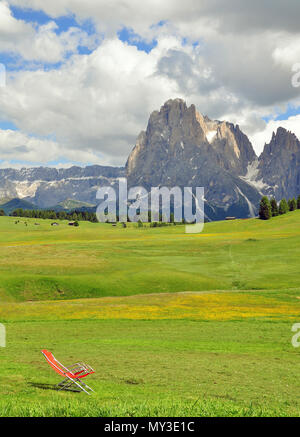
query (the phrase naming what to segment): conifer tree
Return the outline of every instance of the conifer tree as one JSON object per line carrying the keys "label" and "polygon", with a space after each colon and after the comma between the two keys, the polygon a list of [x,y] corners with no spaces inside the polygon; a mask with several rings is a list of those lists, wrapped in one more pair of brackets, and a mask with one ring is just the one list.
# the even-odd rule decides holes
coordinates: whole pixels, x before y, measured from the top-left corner
{"label": "conifer tree", "polygon": [[274,217],[279,215],[279,211],[277,203],[275,199],[276,198],[272,198],[270,203],[271,203],[272,216]]}
{"label": "conifer tree", "polygon": [[295,211],[297,208],[297,203],[295,199],[295,198],[291,199],[290,199],[288,203],[289,209],[289,211]]}
{"label": "conifer tree", "polygon": [[259,217],[259,218],[263,220],[269,220],[272,216],[272,211],[270,202],[267,196],[262,197],[260,204]]}
{"label": "conifer tree", "polygon": [[285,198],[284,198],[280,201],[279,210],[279,214],[282,215],[287,213],[289,209],[288,206],[287,202]]}

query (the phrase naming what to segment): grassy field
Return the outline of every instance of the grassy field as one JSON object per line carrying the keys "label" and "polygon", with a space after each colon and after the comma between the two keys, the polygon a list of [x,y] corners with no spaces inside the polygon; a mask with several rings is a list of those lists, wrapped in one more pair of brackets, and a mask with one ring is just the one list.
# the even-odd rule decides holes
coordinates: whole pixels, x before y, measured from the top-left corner
{"label": "grassy field", "polygon": [[[79,228],[68,227],[64,222],[54,229],[48,221],[28,220],[15,224],[16,219],[5,217],[0,219],[0,322],[5,324],[7,332],[7,348],[0,348],[0,416],[271,416],[300,416],[299,350],[291,346],[292,324],[300,321],[300,280],[299,276],[300,234],[300,211],[269,221],[249,220],[207,224],[202,235],[185,234],[183,225],[161,228],[138,228],[133,225],[126,229],[103,224],[81,223]],[[83,393],[57,392],[53,387],[60,379],[47,364],[39,351],[47,347],[66,365],[83,359],[96,369],[96,374],[90,377],[89,384],[97,392],[90,397]]]}
{"label": "grassy field", "polygon": [[255,220],[241,220],[234,222],[223,222],[207,224],[202,234],[184,234],[184,226],[174,226],[162,228],[138,228],[134,225],[126,229],[105,224],[96,224],[81,222],[79,228],[69,227],[65,221],[57,227],[51,227],[49,220],[26,220],[26,227],[22,218],[17,225],[14,218],[0,217],[0,296],[3,300],[20,301],[54,299],[66,299],[109,296],[125,296],[137,294],[182,292],[188,291],[272,289],[281,288],[295,288],[299,285],[300,233],[300,210],[285,216],[275,218],[269,222]]}

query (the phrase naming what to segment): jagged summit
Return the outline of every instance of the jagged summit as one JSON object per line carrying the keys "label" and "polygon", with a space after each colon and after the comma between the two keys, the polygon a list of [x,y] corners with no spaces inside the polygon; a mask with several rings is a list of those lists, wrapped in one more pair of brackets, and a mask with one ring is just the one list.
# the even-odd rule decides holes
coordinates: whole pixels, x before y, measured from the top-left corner
{"label": "jagged summit", "polygon": [[160,109],[151,114],[146,131],[141,132],[134,148],[127,161],[126,170],[131,185],[143,185],[148,187],[157,185],[204,186],[206,191],[207,206],[212,217],[223,217],[230,214],[245,216],[256,213],[259,197],[263,194],[275,195],[278,199],[284,196],[288,197],[298,195],[300,191],[299,156],[300,150],[299,141],[295,135],[283,128],[279,128],[273,135],[270,143],[265,145],[264,151],[258,159],[248,138],[241,130],[239,126],[226,121],[212,120],[206,115],[202,115],[193,104],[188,107],[183,99],[170,99]]}
{"label": "jagged summit", "polygon": [[192,103],[189,107],[183,99],[177,98],[168,101],[150,115],[146,130],[141,132],[129,157],[125,169],[99,166],[73,167],[68,169],[38,168],[17,170],[11,169],[0,169],[0,198],[18,198],[31,202],[38,207],[48,207],[69,200],[96,204],[96,192],[99,187],[108,185],[114,187],[118,185],[118,178],[127,175],[129,186],[143,186],[148,189],[154,186],[201,186],[205,187],[206,214],[209,219],[222,219],[227,216],[247,217],[255,215],[262,194],[273,195],[277,198],[298,196],[300,192],[300,142],[293,133],[281,127],[273,133],[270,143],[266,144],[260,158],[257,157],[249,140],[239,127],[227,121],[212,120],[206,115],[202,115]]}
{"label": "jagged summit", "polygon": [[188,107],[182,99],[176,99],[167,101],[158,111],[154,111],[150,116],[146,131],[142,131],[138,138],[135,146],[127,161],[126,169],[130,185],[141,185],[148,187],[161,185],[172,186],[204,186],[206,190],[206,198],[215,212],[210,214],[219,216],[218,209],[223,209],[223,215],[242,209],[249,211],[255,209],[249,206],[258,202],[258,191],[239,177],[246,174],[248,166],[256,157],[251,143],[238,127],[225,121],[215,121],[199,113],[193,104]]}
{"label": "jagged summit", "polygon": [[295,134],[288,130],[282,127],[279,127],[276,132],[273,132],[272,137],[270,143],[266,144],[265,145],[263,153],[264,154],[272,153],[276,151],[283,153],[287,150],[297,152],[299,149],[299,141]]}
{"label": "jagged summit", "polygon": [[300,192],[300,143],[295,134],[282,127],[278,127],[276,134],[274,131],[270,143],[266,144],[263,152],[259,158],[259,162],[257,178],[263,182],[265,188],[264,192],[267,194],[272,195],[279,199],[286,196],[287,198],[297,196]]}
{"label": "jagged summit", "polygon": [[202,153],[209,153],[213,155],[215,159],[219,161],[219,165],[225,169],[234,171],[237,174],[246,174],[248,163],[254,160],[256,156],[252,146],[247,137],[240,131],[239,127],[224,121],[211,120],[208,116],[204,116],[197,111],[195,105],[188,107],[182,99],[168,100],[158,111],[154,111],[150,116],[146,131],[141,132],[137,140],[136,146],[129,158],[127,164],[128,174],[131,175],[136,167],[138,156],[143,162],[146,157],[146,150],[151,154],[155,150],[162,159],[180,155],[180,150],[185,150],[186,154],[192,151],[194,147],[200,148]]}

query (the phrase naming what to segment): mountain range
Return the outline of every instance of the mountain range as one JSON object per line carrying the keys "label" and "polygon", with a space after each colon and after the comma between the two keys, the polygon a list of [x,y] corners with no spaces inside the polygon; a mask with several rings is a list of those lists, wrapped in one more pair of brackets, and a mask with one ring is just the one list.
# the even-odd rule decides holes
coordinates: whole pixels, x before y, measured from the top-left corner
{"label": "mountain range", "polygon": [[10,169],[0,169],[0,199],[10,200],[15,198],[31,203],[33,207],[40,208],[71,209],[87,206],[91,207],[96,204],[96,195],[97,189],[101,186],[113,185],[117,184],[119,178],[125,176],[125,169],[117,167],[107,167],[95,165],[83,168],[75,166],[67,169],[59,169],[43,167],[33,168],[25,168],[20,170]]}
{"label": "mountain range", "polygon": [[174,99],[166,102],[160,109],[151,114],[146,130],[141,132],[124,168],[99,166],[73,167],[66,169],[47,168],[5,169],[0,170],[0,198],[13,199],[17,198],[31,203],[39,208],[49,208],[57,205],[82,203],[96,205],[96,191],[101,186],[117,187],[118,178],[127,176],[129,186],[143,186],[147,189],[156,186],[205,187],[205,211],[207,220],[218,220],[230,216],[245,218],[257,215],[259,201],[262,195],[274,196],[278,201],[283,197],[289,198],[300,195],[300,142],[294,134],[282,128],[273,133],[270,143],[265,145],[263,152],[258,158],[250,141],[237,125],[224,121],[211,120],[197,111],[195,105],[188,106],[182,99]]}

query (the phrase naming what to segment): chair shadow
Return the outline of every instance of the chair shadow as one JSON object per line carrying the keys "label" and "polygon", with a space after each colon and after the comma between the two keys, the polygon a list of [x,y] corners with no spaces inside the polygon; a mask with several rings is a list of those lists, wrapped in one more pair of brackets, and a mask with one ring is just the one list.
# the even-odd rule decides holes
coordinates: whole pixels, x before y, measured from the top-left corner
{"label": "chair shadow", "polygon": [[56,386],[58,385],[53,384],[39,383],[35,383],[29,382],[28,385],[33,386],[31,387],[38,388],[43,390],[62,391],[76,392],[77,393],[81,391],[75,389],[69,388],[63,388]]}

